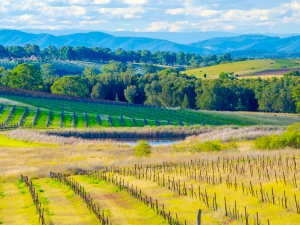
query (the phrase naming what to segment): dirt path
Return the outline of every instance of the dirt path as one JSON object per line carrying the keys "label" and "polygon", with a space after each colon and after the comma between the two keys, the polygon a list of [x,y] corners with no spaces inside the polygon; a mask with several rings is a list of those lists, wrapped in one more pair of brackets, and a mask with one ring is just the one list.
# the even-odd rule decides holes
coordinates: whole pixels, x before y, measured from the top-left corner
{"label": "dirt path", "polygon": [[47,208],[46,212],[48,212],[48,217],[53,224],[58,225],[64,224],[68,225],[72,224],[73,225],[93,225],[99,224],[98,219],[91,213],[89,211],[85,204],[82,201],[79,196],[75,195],[73,191],[71,190],[65,185],[51,179],[41,179],[33,181],[39,191],[41,196],[46,199]]}
{"label": "dirt path", "polygon": [[8,225],[39,225],[38,216],[36,212],[36,209],[31,198],[31,196],[27,188],[24,183],[8,182],[3,184],[0,191],[1,195],[0,200],[0,220],[1,224]]}
{"label": "dirt path", "polygon": [[110,185],[104,182],[98,182],[94,180],[88,179],[83,176],[77,176],[73,178],[75,178],[90,194],[93,199],[96,203],[102,209],[106,209],[109,219],[112,224],[117,224],[124,225],[128,224],[133,225],[163,225],[168,223],[161,217],[156,215],[156,214],[153,210],[129,195],[126,191],[121,191],[116,187],[114,185]]}

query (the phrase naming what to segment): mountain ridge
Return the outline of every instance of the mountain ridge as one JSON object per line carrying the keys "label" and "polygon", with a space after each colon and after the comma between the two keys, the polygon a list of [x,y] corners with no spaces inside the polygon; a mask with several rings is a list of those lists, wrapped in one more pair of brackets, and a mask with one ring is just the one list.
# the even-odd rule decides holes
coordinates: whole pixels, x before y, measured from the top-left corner
{"label": "mountain ridge", "polygon": [[26,44],[36,44],[41,48],[45,48],[51,45],[58,47],[65,46],[75,46],[96,47],[109,48],[113,50],[121,48],[125,50],[144,50],[155,51],[186,52],[200,54],[220,54],[234,52],[251,52],[255,51],[278,52],[300,52],[300,36],[294,36],[281,38],[279,37],[272,37],[264,35],[251,34],[247,34],[229,37],[217,37],[188,44],[182,44],[166,40],[147,37],[117,37],[107,33],[94,31],[86,33],[79,33],[60,35],[56,36],[52,34],[43,33],[37,34],[28,33],[16,30],[0,30],[0,44],[6,46],[23,46]]}

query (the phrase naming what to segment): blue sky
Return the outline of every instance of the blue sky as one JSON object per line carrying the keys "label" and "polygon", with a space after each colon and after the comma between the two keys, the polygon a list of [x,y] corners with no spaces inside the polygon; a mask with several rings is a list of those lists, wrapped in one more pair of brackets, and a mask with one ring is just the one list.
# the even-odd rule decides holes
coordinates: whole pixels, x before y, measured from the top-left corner
{"label": "blue sky", "polygon": [[23,29],[48,29],[59,30],[64,29],[100,30],[113,31],[145,31],[156,32],[160,31],[179,32],[220,31],[225,31],[241,33],[300,33],[300,0],[287,1],[277,0],[207,0],[17,0],[1,0],[0,5],[0,28]]}

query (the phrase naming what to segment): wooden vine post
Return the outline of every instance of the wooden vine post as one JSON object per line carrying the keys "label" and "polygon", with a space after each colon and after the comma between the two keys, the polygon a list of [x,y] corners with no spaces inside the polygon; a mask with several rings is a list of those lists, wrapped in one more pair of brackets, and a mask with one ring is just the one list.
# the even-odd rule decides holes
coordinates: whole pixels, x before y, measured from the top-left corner
{"label": "wooden vine post", "polygon": [[199,208],[196,220],[196,225],[201,225],[201,218],[202,210],[200,209]]}

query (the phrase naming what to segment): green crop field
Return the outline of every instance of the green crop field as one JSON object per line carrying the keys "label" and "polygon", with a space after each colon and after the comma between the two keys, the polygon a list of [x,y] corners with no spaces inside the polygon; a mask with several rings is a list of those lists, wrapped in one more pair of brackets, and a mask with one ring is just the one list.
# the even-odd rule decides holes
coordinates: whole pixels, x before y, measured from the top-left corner
{"label": "green crop field", "polygon": [[[152,107],[146,107],[134,105],[126,105],[103,103],[85,102],[61,100],[27,97],[8,95],[1,95],[0,104],[1,108],[0,113],[0,123],[17,124],[29,128],[89,128],[112,127],[141,127],[145,126],[186,125],[193,125],[195,124],[206,125],[287,125],[296,122],[300,120],[299,116],[295,115],[290,115],[258,114],[252,113],[252,114],[205,111],[199,111],[179,109],[172,109]],[[28,106],[26,107],[10,104],[18,102]],[[5,99],[4,104],[1,103],[1,99]],[[27,109],[26,113],[24,114],[25,109]]]}
{"label": "green crop field", "polygon": [[205,73],[207,76],[207,78],[218,78],[219,74],[222,72],[233,72],[238,75],[241,76],[249,75],[254,74],[258,72],[269,70],[275,70],[287,68],[299,68],[300,66],[296,64],[300,60],[282,59],[264,59],[260,60],[250,60],[230,63],[222,64],[214,66],[200,68],[189,70],[182,72],[189,75],[193,75],[200,78],[203,78]]}

